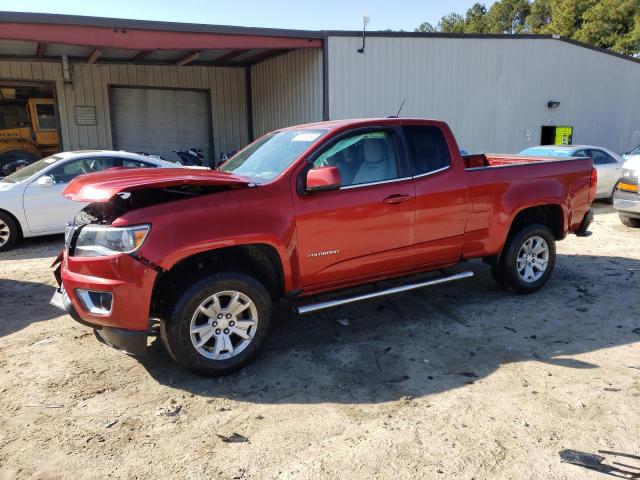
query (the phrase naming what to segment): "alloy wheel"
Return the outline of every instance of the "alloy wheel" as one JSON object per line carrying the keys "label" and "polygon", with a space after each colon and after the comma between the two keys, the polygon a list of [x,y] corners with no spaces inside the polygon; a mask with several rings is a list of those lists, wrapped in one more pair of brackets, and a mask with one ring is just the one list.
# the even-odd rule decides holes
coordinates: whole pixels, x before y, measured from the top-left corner
{"label": "alloy wheel", "polygon": [[1,247],[6,244],[9,239],[10,235],[10,231],[9,227],[4,221],[0,220],[0,247]]}
{"label": "alloy wheel", "polygon": [[210,296],[200,303],[193,315],[190,324],[190,337],[193,345],[199,354],[209,359],[216,360],[226,360],[239,354],[249,346],[256,332],[258,324],[258,316],[257,309],[253,301],[246,295],[237,291],[230,290],[216,293]]}
{"label": "alloy wheel", "polygon": [[546,271],[549,259],[549,247],[546,241],[541,236],[531,236],[524,242],[519,250],[517,257],[517,270],[519,275],[522,280],[528,283],[533,283],[540,279]]}

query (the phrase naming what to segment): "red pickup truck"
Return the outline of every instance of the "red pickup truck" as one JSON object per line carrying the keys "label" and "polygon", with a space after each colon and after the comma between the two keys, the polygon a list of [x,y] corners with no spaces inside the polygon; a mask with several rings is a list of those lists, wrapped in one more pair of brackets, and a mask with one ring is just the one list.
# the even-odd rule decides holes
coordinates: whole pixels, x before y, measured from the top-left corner
{"label": "red pickup truck", "polygon": [[[438,121],[389,118],[323,122],[277,130],[256,140],[215,171],[175,169],[105,171],[76,178],[65,190],[66,198],[89,203],[68,228],[56,275],[60,285],[52,301],[80,322],[93,327],[100,341],[131,354],[143,354],[153,320],[170,355],[183,367],[203,375],[219,375],[238,369],[252,360],[265,341],[273,320],[273,305],[280,301],[292,302],[301,314],[373,297],[456,280],[473,275],[471,271],[454,272],[443,270],[470,258],[482,258],[490,265],[497,281],[519,293],[530,293],[545,285],[555,265],[555,242],[570,233],[584,234],[593,218],[590,207],[596,192],[596,172],[589,158],[552,159],[496,155],[462,156],[447,124]],[[415,277],[429,271],[439,271],[437,275]]]}

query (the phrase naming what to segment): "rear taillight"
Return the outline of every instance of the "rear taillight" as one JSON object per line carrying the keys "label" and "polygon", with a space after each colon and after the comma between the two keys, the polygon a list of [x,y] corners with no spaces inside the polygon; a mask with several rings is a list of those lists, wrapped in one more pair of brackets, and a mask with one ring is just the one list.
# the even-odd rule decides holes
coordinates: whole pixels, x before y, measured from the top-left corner
{"label": "rear taillight", "polygon": [[589,201],[589,203],[592,203],[595,199],[596,195],[597,181],[597,171],[596,169],[592,167],[590,179]]}

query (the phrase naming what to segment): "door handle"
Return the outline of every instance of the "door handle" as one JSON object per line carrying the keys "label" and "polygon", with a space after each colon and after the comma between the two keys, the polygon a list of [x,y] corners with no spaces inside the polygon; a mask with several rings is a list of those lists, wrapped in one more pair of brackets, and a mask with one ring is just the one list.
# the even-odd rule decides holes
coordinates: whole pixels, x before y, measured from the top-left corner
{"label": "door handle", "polygon": [[410,195],[400,194],[395,194],[387,197],[383,200],[383,203],[388,204],[398,204],[408,200],[411,198]]}

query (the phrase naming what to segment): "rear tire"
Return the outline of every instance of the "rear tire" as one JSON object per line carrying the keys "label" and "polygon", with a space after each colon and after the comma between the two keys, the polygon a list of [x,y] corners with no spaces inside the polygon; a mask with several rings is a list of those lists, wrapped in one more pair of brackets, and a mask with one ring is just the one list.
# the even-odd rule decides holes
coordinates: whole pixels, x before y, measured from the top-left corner
{"label": "rear tire", "polygon": [[9,250],[13,247],[20,236],[19,228],[13,218],[4,213],[0,212],[0,252]]}
{"label": "rear tire", "polygon": [[634,228],[640,228],[640,219],[630,217],[619,213],[619,217],[621,222],[626,226]]}
{"label": "rear tire", "polygon": [[168,319],[162,322],[160,330],[162,340],[171,357],[184,368],[194,373],[205,376],[221,376],[239,370],[253,360],[263,345],[270,331],[273,308],[271,298],[263,285],[248,275],[230,272],[211,275],[199,280],[179,296]]}
{"label": "rear tire", "polygon": [[524,227],[518,231],[510,234],[497,265],[492,268],[492,274],[498,283],[511,289],[517,293],[524,294],[533,293],[542,287],[548,280],[554,268],[556,255],[555,246],[555,238],[549,229],[541,224],[533,224]]}

